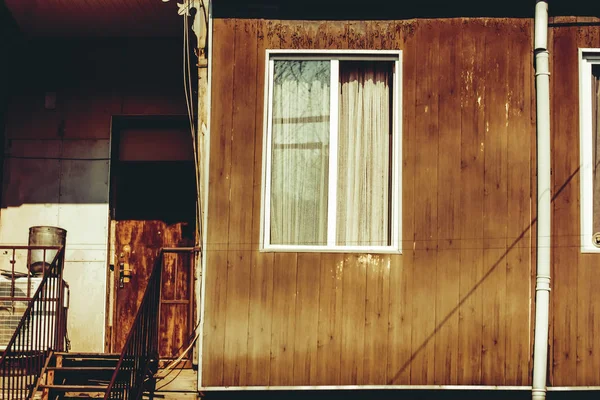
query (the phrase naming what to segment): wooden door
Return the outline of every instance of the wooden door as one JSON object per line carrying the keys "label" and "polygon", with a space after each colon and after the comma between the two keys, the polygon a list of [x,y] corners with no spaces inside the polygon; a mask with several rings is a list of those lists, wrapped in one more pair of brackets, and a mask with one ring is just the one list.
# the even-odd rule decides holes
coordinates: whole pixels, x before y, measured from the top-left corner
{"label": "wooden door", "polygon": [[[195,175],[191,152],[192,143],[185,140],[189,132],[185,126],[153,124],[145,125],[136,122],[113,128],[113,164],[111,168],[111,198],[113,211],[114,281],[114,313],[112,335],[112,351],[118,352],[122,349],[132,325],[153,268],[162,248],[193,247],[195,242]],[[163,260],[161,298],[159,312],[159,357],[166,361],[177,358],[188,346],[193,329],[193,275],[194,256],[188,252],[166,254]]]}

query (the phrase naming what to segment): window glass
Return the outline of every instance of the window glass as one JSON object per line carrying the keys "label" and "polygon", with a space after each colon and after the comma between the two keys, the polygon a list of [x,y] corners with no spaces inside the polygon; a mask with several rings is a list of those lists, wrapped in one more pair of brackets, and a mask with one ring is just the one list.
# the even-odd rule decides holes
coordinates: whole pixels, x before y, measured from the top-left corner
{"label": "window glass", "polygon": [[327,241],[327,222],[330,104],[330,61],[275,61],[274,66],[272,111],[271,210],[271,244],[314,245],[325,245]]}
{"label": "window glass", "polygon": [[337,244],[348,246],[386,246],[390,244],[389,225],[390,212],[391,122],[391,90],[390,90],[393,62],[340,62],[338,175],[337,192]]}
{"label": "window glass", "polygon": [[592,88],[592,119],[593,161],[593,226],[594,232],[600,232],[600,153],[598,146],[600,142],[598,139],[600,134],[599,129],[600,128],[599,119],[600,108],[598,108],[600,91],[600,64],[592,64],[592,77],[591,82]]}
{"label": "window glass", "polygon": [[399,65],[399,56],[353,55],[293,55],[280,53],[269,61],[268,121],[266,142],[268,146],[265,160],[266,182],[263,248],[277,250],[399,251],[399,222],[392,224],[400,209],[398,196],[400,183],[398,162],[400,146],[394,137],[395,105],[394,81]]}

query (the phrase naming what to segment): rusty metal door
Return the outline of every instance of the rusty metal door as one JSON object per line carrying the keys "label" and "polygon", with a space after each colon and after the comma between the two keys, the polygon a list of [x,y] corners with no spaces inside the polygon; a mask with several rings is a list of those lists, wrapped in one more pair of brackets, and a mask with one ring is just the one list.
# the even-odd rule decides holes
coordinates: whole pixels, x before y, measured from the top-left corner
{"label": "rusty metal door", "polygon": [[[113,330],[115,351],[120,351],[126,339],[141,300],[151,272],[162,247],[184,247],[192,245],[190,238],[185,236],[186,227],[182,223],[168,224],[162,221],[151,221],[125,220],[116,222],[115,231],[116,260],[115,265],[115,280],[114,284],[116,297]],[[177,358],[180,352],[187,348],[192,330],[193,255],[186,253],[170,253],[163,256],[161,299],[159,314],[160,327],[159,332],[159,350],[161,359],[168,360]]]}
{"label": "rusty metal door", "polygon": [[[181,128],[159,124],[141,125],[125,124],[113,130],[113,158],[111,169],[112,233],[113,281],[114,304],[113,308],[112,351],[119,352],[123,347],[141,301],[152,269],[162,248],[193,247],[195,240],[195,175],[191,151],[191,141],[184,141],[189,134],[184,124]],[[168,253],[163,258],[161,300],[159,312],[159,356],[166,361],[177,358],[188,346],[193,328],[193,254],[185,253]]]}

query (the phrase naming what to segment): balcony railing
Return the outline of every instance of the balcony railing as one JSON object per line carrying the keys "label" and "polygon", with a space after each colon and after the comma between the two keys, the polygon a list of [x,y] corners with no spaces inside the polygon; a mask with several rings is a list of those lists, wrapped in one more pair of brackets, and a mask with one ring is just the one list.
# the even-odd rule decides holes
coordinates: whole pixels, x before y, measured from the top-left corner
{"label": "balcony railing", "polygon": [[[54,351],[65,351],[66,347],[67,293],[67,285],[63,280],[64,248],[55,246],[0,246],[1,256],[8,260],[11,265],[10,270],[4,270],[3,286],[8,286],[8,293],[4,293],[0,300],[3,310],[14,313],[23,313],[0,359],[1,386],[0,395],[3,400],[22,399],[30,398],[48,357]],[[43,272],[43,278],[33,278],[28,274],[26,266],[31,264],[30,257],[33,251],[43,255],[37,262]],[[25,289],[18,283],[25,282]],[[36,279],[40,283],[35,290]],[[24,269],[19,263],[26,262]]]}

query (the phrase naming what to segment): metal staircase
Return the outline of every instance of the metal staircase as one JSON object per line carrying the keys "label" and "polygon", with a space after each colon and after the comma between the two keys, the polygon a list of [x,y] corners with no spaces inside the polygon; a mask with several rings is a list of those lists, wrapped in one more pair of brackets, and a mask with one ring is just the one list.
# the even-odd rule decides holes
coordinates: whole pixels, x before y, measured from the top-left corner
{"label": "metal staircase", "polygon": [[[117,365],[120,354],[71,353],[53,353],[43,371],[32,396],[33,399],[47,400],[70,399],[104,398],[109,384]],[[126,380],[128,372],[123,372],[121,378]]]}
{"label": "metal staircase", "polygon": [[[10,272],[13,295],[6,302],[10,304],[22,303],[26,306],[11,338],[5,346],[0,359],[0,400],[27,399],[31,397],[41,373],[53,352],[67,350],[66,322],[67,318],[66,297],[66,285],[62,278],[64,262],[64,248],[59,246],[14,246],[12,247],[0,247],[5,255],[9,255],[9,262],[12,266]],[[19,253],[26,252],[28,266],[31,250],[41,251],[43,255],[40,264],[43,270],[43,277],[32,296],[15,296],[15,278],[16,274],[15,265],[18,259],[24,259]]]}
{"label": "metal staircase", "polygon": [[[99,398],[114,400],[139,400],[146,393],[153,394],[156,386],[155,375],[158,369],[158,321],[164,254],[181,249],[161,249],[154,266],[131,329],[121,352],[117,354],[85,353],[68,353],[66,342],[66,308],[61,307],[64,301],[64,283],[62,279],[62,268],[65,250],[61,247],[28,306],[0,361],[0,400],[15,400],[38,399],[49,400]],[[54,316],[50,323],[34,318],[38,310],[48,311]]]}

